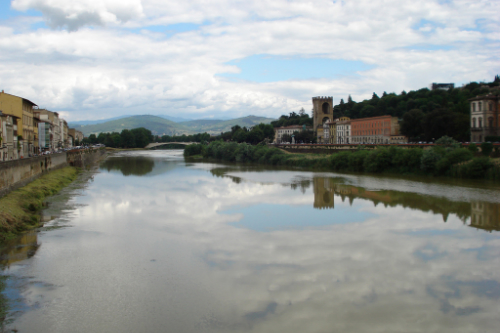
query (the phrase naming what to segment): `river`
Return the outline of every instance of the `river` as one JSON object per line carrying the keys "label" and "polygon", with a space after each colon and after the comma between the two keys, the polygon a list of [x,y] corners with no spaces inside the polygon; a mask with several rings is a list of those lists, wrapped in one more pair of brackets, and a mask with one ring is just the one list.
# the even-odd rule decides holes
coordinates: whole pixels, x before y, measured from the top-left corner
{"label": "river", "polygon": [[500,187],[483,182],[442,181],[333,173],[185,161],[181,150],[122,152],[107,158],[97,170],[84,171],[80,180],[49,200],[49,206],[43,213],[47,223],[39,231],[26,234],[2,249],[1,258],[4,287],[2,294],[8,305],[3,327],[5,332],[294,332],[496,332],[500,326]]}

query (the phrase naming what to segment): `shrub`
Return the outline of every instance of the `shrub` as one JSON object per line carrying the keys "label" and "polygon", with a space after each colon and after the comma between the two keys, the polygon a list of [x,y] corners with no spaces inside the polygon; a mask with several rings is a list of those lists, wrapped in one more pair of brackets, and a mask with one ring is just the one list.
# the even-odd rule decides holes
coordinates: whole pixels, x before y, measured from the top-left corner
{"label": "shrub", "polygon": [[348,170],[349,164],[349,157],[351,153],[349,152],[342,152],[331,155],[330,160],[331,167],[335,170],[339,171],[342,170]]}
{"label": "shrub", "polygon": [[381,172],[391,167],[391,162],[392,158],[388,149],[384,148],[379,148],[369,153],[365,159],[364,163],[364,167],[365,171],[370,172]]}
{"label": "shrub", "polygon": [[364,162],[367,157],[370,153],[368,151],[364,150],[359,150],[355,152],[348,155],[348,165],[350,170],[360,172],[364,170]]}
{"label": "shrub", "polygon": [[188,157],[190,156],[203,154],[205,149],[205,145],[201,144],[193,144],[186,146],[184,152],[184,156]]}
{"label": "shrub", "polygon": [[468,178],[484,178],[489,168],[490,169],[493,165],[493,164],[489,157],[478,157],[480,158],[475,158],[471,161],[468,163],[463,165],[464,169],[464,171],[463,175]]}
{"label": "shrub", "polygon": [[492,153],[493,149],[493,144],[490,142],[483,142],[481,145],[481,151],[482,155],[487,156],[488,156]]}
{"label": "shrub", "polygon": [[443,156],[434,149],[429,149],[431,150],[425,150],[423,154],[422,154],[420,166],[423,171],[430,173],[434,173],[436,170],[436,164],[442,157]]}
{"label": "shrub", "polygon": [[436,171],[440,174],[447,174],[450,169],[453,165],[473,159],[473,154],[470,150],[463,148],[459,148],[461,149],[456,149],[449,152],[441,159],[436,163]]}
{"label": "shrub", "polygon": [[239,144],[235,152],[235,160],[238,162],[247,162],[252,160],[253,150],[253,146],[245,143],[241,143],[243,144]]}
{"label": "shrub", "polygon": [[478,148],[477,148],[476,144],[472,143],[470,143],[468,147],[469,150],[474,153],[478,152]]}

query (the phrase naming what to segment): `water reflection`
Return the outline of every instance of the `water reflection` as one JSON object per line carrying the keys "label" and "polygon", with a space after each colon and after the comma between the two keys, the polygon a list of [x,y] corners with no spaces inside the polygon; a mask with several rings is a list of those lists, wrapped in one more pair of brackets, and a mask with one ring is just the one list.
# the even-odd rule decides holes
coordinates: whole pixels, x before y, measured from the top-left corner
{"label": "water reflection", "polygon": [[107,170],[108,172],[115,171],[119,171],[125,176],[133,175],[138,176],[145,175],[152,172],[155,164],[154,159],[147,157],[122,157],[120,158],[108,158],[101,164],[100,169],[103,170]]}
{"label": "water reflection", "polygon": [[[46,232],[39,236],[43,245],[29,262],[12,264],[9,273],[42,281],[52,288],[29,284],[22,294],[28,304],[38,304],[38,308],[26,312],[10,326],[20,331],[53,332],[138,332],[142,331],[203,332],[430,332],[494,332],[500,323],[498,304],[500,293],[498,270],[500,247],[498,233],[486,233],[464,226],[464,221],[472,223],[472,217],[486,211],[493,221],[497,202],[481,200],[488,191],[436,185],[444,196],[411,193],[418,184],[395,180],[375,179],[299,171],[227,166],[204,163],[190,163],[150,153],[155,163],[153,171],[141,177],[125,177],[121,172],[99,173],[82,196],[77,197],[68,223],[73,227]],[[474,201],[454,200],[457,196],[453,191],[466,192]],[[472,202],[491,206],[470,206]],[[406,187],[409,191],[395,190]]]}
{"label": "water reflection", "polygon": [[489,231],[500,231],[500,203],[474,201],[472,202],[458,202],[450,200],[444,197],[440,197],[416,194],[416,193],[385,190],[372,191],[359,187],[343,184],[344,179],[331,177],[315,177],[311,180],[305,179],[300,179],[291,183],[290,186],[293,190],[300,188],[303,193],[312,183],[314,190],[314,200],[313,207],[317,209],[334,209],[335,205],[334,200],[336,194],[343,202],[347,199],[352,207],[355,199],[362,199],[372,201],[376,207],[380,203],[387,207],[394,207],[399,206],[442,215],[442,220],[446,222],[450,214],[454,214],[465,224],[472,227]]}
{"label": "water reflection", "polygon": [[18,238],[6,241],[0,249],[0,264],[4,269],[10,267],[11,264],[30,258],[34,255],[40,246],[38,242],[38,237],[36,232],[31,232],[23,235]]}
{"label": "water reflection", "polygon": [[489,231],[500,231],[500,204],[497,203],[483,202],[476,201],[471,203],[471,217],[469,226],[480,229],[483,229]]}

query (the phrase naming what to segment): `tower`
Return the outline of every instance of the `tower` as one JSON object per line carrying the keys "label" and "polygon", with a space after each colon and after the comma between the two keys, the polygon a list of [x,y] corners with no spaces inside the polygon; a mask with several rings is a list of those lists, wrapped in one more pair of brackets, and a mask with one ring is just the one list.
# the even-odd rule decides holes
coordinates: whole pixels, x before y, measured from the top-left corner
{"label": "tower", "polygon": [[320,96],[322,97],[312,97],[313,109],[313,124],[314,128],[313,129],[317,134],[317,141],[322,143],[323,139],[323,124],[329,119],[332,123],[334,119],[333,114],[333,97]]}

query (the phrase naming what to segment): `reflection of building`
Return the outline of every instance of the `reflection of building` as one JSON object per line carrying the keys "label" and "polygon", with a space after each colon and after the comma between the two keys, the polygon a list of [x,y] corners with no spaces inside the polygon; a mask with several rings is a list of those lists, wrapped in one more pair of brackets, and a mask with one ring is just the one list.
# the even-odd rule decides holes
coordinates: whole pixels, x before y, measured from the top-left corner
{"label": "reflection of building", "polygon": [[314,208],[325,209],[334,208],[334,191],[335,185],[332,178],[328,178],[318,177],[313,179],[314,195]]}
{"label": "reflection of building", "polygon": [[6,242],[2,248],[0,252],[0,264],[3,266],[9,266],[13,263],[32,257],[35,253],[39,247],[37,236],[37,232],[35,232],[25,234],[19,238],[14,239]]}
{"label": "reflection of building", "polygon": [[471,217],[469,226],[480,229],[500,231],[500,204],[496,203],[482,202],[471,202]]}

